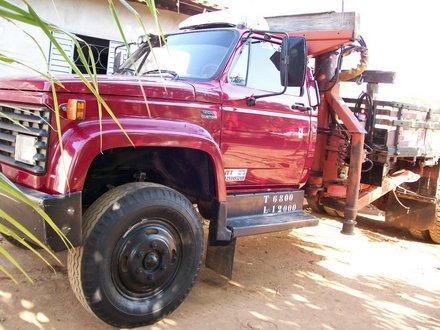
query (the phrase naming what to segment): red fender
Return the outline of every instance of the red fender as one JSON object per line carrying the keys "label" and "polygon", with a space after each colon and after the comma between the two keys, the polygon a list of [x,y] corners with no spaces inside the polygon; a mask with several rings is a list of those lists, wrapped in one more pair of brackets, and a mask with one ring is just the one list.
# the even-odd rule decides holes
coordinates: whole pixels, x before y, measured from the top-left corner
{"label": "red fender", "polygon": [[174,147],[196,149],[206,152],[211,158],[214,165],[217,198],[221,202],[226,200],[226,193],[223,164],[220,150],[218,144],[213,140],[211,135],[202,127],[189,123],[155,119],[120,118],[119,121],[132,142],[132,144],[113,120],[107,119],[101,121],[102,130],[98,120],[91,121],[77,122],[66,129],[63,134],[63,145],[64,165],[61,156],[61,149],[58,143],[53,150],[50,165],[47,171],[47,185],[55,193],[60,193],[64,194],[69,192],[82,191],[88,170],[92,162],[98,154],[109,149],[127,147]]}

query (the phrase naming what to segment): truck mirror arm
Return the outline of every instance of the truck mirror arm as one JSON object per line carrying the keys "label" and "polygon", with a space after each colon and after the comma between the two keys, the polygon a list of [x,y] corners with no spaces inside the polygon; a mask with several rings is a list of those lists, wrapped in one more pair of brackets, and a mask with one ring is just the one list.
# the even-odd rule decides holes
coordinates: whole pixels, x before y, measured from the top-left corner
{"label": "truck mirror arm", "polygon": [[[247,98],[247,106],[256,106],[256,100],[260,98],[282,95],[286,92],[289,85],[288,65],[289,63],[289,47],[288,43],[283,42],[281,46],[281,56],[279,65],[280,67],[280,73],[283,87],[284,87],[282,91],[278,92],[270,93],[259,95],[252,95]],[[287,32],[265,31],[256,31],[250,30],[248,35],[244,38],[241,38],[243,42],[252,36],[253,33],[259,33],[264,35],[264,40],[270,41],[273,38],[281,38],[276,34],[283,35],[283,40],[289,40],[289,36]]]}
{"label": "truck mirror arm", "polygon": [[[310,104],[311,108],[314,108],[319,107],[320,103],[320,94],[318,82],[317,80],[316,80],[309,81],[314,84],[314,89],[316,100],[316,104]],[[310,88],[308,88],[308,89],[309,101],[310,99]]]}
{"label": "truck mirror arm", "polygon": [[271,93],[259,95],[252,95],[246,98],[248,107],[249,106],[254,106],[256,105],[256,101],[257,99],[266,97],[275,96],[281,95],[285,93],[287,89],[287,86],[284,86],[283,90],[281,92]]}

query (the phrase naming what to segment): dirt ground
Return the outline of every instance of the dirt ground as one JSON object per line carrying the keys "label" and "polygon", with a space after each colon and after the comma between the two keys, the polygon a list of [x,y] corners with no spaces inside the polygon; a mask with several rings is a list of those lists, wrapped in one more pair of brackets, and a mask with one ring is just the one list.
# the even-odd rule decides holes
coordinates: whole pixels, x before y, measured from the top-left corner
{"label": "dirt ground", "polygon": [[[323,217],[318,227],[304,228],[292,231],[238,239],[233,279],[229,281],[203,267],[198,281],[187,299],[172,315],[147,329],[346,329],[440,329],[440,246],[418,241],[410,237],[404,232],[370,224],[360,226],[353,237],[339,234],[341,224],[333,219]],[[58,265],[56,274],[33,257],[31,253],[15,248],[3,240],[0,244],[20,260],[35,282],[31,284],[21,277],[19,287],[0,274],[0,329],[104,329],[109,328],[83,309],[70,289],[65,268]],[[19,274],[12,267],[8,267],[15,274]],[[66,254],[60,254],[64,261]]]}

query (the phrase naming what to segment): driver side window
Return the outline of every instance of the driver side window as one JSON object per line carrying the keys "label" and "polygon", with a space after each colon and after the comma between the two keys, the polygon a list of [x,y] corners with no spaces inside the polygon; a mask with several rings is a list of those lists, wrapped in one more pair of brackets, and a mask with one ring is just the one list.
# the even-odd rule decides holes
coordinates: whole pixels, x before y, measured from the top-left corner
{"label": "driver side window", "polygon": [[[248,39],[242,49],[229,75],[229,80],[233,85],[244,86],[249,88],[261,90],[267,92],[281,92],[285,88],[281,85],[279,65],[281,53],[280,52],[280,45],[263,40],[253,39]],[[288,88],[287,93],[293,95],[298,94],[299,88]]]}
{"label": "driver side window", "polygon": [[237,59],[229,75],[229,79],[232,84],[242,86],[246,86],[247,84],[248,67],[249,51],[249,44],[248,42],[242,47]]}

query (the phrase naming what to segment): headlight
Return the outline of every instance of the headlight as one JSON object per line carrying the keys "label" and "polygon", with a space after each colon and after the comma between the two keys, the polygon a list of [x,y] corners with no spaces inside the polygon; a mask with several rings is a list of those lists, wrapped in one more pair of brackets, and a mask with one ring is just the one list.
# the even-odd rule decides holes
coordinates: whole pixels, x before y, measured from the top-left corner
{"label": "headlight", "polygon": [[21,162],[32,165],[36,164],[34,157],[37,152],[35,146],[37,139],[36,137],[18,134],[16,137],[15,148],[15,157],[14,155],[15,160]]}

